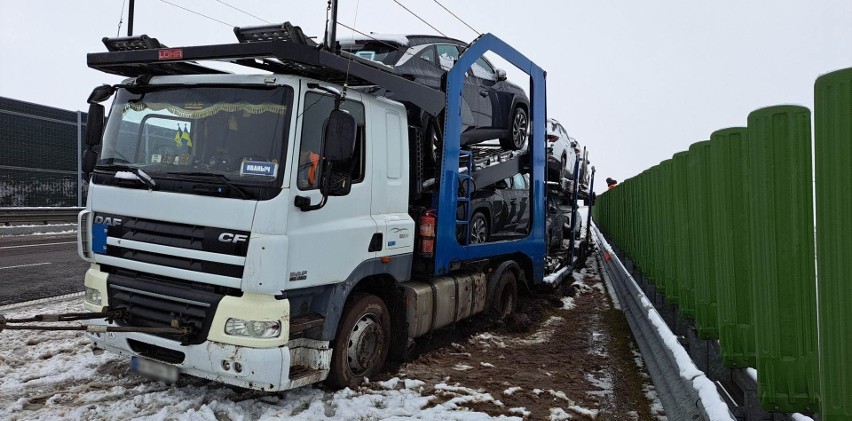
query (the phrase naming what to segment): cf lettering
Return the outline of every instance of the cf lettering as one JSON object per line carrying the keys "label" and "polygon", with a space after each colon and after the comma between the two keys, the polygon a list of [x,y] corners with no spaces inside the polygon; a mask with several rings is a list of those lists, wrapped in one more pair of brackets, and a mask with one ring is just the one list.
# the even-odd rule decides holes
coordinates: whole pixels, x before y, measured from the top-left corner
{"label": "cf lettering", "polygon": [[225,242],[236,243],[243,242],[247,241],[247,235],[241,234],[235,234],[226,232],[219,235],[218,240],[221,242]]}

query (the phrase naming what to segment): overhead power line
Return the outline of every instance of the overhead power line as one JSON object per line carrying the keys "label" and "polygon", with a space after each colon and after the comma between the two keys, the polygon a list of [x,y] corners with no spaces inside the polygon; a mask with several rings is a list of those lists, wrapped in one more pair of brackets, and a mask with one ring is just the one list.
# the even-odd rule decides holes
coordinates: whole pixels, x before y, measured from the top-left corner
{"label": "overhead power line", "polygon": [[422,22],[443,36],[448,36],[442,32],[412,11],[405,6],[397,0],[393,0],[395,3],[414,16]]}
{"label": "overhead power line", "polygon": [[182,9],[186,11],[203,17],[216,22],[220,23],[229,27],[233,28],[235,26],[228,23],[212,17],[206,15],[176,4],[170,2],[166,0],[159,0],[162,2],[178,8]]}
{"label": "overhead power line", "polygon": [[119,23],[118,22],[118,27],[116,37],[120,36],[120,32],[123,21],[124,8],[126,3],[126,0],[123,0],[122,5]]}
{"label": "overhead power line", "polygon": [[475,29],[470,25],[451,11],[445,6],[437,0],[432,0],[451,15],[478,35],[481,35],[481,33]]}
{"label": "overhead power line", "polygon": [[271,24],[271,22],[259,17],[244,10],[238,8],[221,0],[215,0],[218,2],[231,8],[247,15],[264,22],[268,24]]}

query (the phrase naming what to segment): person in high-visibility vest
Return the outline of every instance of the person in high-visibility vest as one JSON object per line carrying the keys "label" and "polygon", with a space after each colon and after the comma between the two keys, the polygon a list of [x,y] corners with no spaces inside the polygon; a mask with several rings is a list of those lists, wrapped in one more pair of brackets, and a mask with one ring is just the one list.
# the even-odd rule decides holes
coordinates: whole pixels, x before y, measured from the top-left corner
{"label": "person in high-visibility vest", "polygon": [[299,165],[299,172],[297,182],[299,188],[304,189],[318,187],[318,174],[319,164],[321,160],[321,155],[309,150],[302,153]]}

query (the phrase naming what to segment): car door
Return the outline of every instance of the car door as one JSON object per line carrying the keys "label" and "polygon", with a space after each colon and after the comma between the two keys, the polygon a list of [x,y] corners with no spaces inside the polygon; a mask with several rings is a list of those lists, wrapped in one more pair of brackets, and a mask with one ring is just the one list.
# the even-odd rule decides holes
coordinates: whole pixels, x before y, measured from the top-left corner
{"label": "car door", "polygon": [[473,78],[477,85],[478,100],[479,104],[478,108],[474,113],[478,127],[494,127],[493,115],[494,111],[500,109],[500,99],[494,87],[497,82],[495,71],[489,62],[481,56],[471,67],[471,71]]}
{"label": "car door", "polygon": [[[466,71],[462,92],[462,105],[461,110],[462,116],[463,132],[468,129],[477,127],[477,121],[475,114],[479,107],[479,100],[478,87],[475,80]],[[454,44],[435,44],[438,64],[444,72],[448,72],[458,60],[460,53],[458,46]]]}
{"label": "car door", "polygon": [[403,54],[395,66],[397,72],[405,77],[411,77],[416,81],[437,90],[441,90],[441,81],[444,70],[438,65],[435,50],[435,46],[431,44],[422,44],[409,47]]}
{"label": "car door", "polygon": [[512,187],[515,199],[517,210],[517,222],[515,231],[520,234],[526,234],[529,232],[530,212],[530,192],[528,179],[526,175],[522,174],[516,174],[512,180]]}

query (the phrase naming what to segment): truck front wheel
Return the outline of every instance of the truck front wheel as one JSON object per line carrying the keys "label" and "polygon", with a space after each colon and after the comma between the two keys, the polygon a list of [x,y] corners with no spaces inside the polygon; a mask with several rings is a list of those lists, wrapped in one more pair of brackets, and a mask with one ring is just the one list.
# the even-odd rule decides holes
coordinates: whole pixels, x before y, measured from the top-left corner
{"label": "truck front wheel", "polygon": [[330,370],[326,383],[330,386],[335,388],[354,387],[361,383],[365,377],[373,377],[382,369],[388,353],[391,336],[390,327],[390,318],[386,305],[379,297],[369,294],[355,292],[344,309],[343,316],[338,327],[338,332],[333,348]]}

